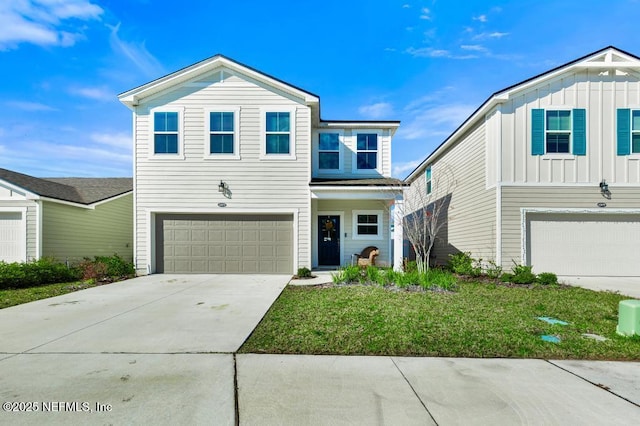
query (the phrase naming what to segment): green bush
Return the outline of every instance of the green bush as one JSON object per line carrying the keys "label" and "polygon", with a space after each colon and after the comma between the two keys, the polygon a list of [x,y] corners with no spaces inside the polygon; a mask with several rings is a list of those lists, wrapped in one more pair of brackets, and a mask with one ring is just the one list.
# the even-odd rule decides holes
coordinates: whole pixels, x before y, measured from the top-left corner
{"label": "green bush", "polygon": [[297,277],[300,278],[311,278],[312,276],[311,271],[310,269],[306,267],[301,267],[303,268],[299,268],[297,272]]}
{"label": "green bush", "polygon": [[556,274],[548,272],[544,272],[537,275],[537,282],[543,285],[554,285],[558,284],[558,279]]}
{"label": "green bush", "polygon": [[0,289],[15,288],[24,288],[47,284],[70,282],[75,281],[79,279],[79,271],[75,268],[69,268],[66,264],[58,262],[50,258],[42,258],[35,261],[16,263],[12,263],[0,262]]}
{"label": "green bush", "polygon": [[535,283],[537,280],[536,275],[532,271],[532,266],[522,265],[514,262],[514,266],[512,268],[512,273],[503,273],[501,277],[501,281],[506,282],[510,282],[518,284],[528,284]]}
{"label": "green bush", "polygon": [[359,267],[354,265],[350,265],[339,269],[337,273],[333,274],[332,272],[332,279],[334,283],[352,283],[361,282],[362,271]]}
{"label": "green bush", "polygon": [[113,256],[96,256],[93,260],[86,258],[80,263],[78,267],[81,272],[82,279],[93,279],[101,281],[104,280],[112,280],[135,276],[135,269],[132,262],[128,262],[115,253]]}
{"label": "green bush", "polygon": [[496,261],[490,260],[492,261],[488,261],[488,265],[485,270],[486,275],[490,278],[493,279],[497,279],[501,277],[502,273],[503,270],[501,266],[497,265]]}
{"label": "green bush", "polygon": [[445,290],[453,290],[456,285],[456,278],[448,271],[443,270],[438,268],[433,268],[428,271],[424,276],[422,280],[421,284],[423,288],[428,289],[439,288]]}
{"label": "green bush", "polygon": [[417,262],[414,260],[410,260],[412,261],[407,261],[403,266],[403,270],[406,274],[406,272],[410,272],[417,271]]}
{"label": "green bush", "polygon": [[460,252],[449,256],[449,260],[448,265],[449,269],[455,273],[462,275],[472,276],[476,277],[482,275],[482,259],[477,260],[472,258],[470,252]]}

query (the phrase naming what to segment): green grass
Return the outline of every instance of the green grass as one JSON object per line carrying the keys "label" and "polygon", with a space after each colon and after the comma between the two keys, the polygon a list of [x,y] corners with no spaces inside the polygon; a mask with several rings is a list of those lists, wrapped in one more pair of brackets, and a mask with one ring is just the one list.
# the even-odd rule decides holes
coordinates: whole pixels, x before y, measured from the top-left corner
{"label": "green grass", "polygon": [[0,290],[0,309],[33,301],[61,295],[79,290],[97,286],[91,280],[85,282],[65,283],[51,284],[27,288],[13,289],[4,289]]}
{"label": "green grass", "polygon": [[[270,353],[471,357],[487,357],[576,359],[640,360],[640,337],[627,338],[616,335],[618,302],[629,297],[569,287],[511,288],[492,284],[460,283],[456,293],[390,291],[374,286],[355,286],[320,288],[288,286],[241,349],[242,353]],[[552,325],[537,319],[538,316],[550,316],[569,322],[568,326]],[[605,342],[599,342],[581,337],[582,332],[597,334],[610,339]],[[539,337],[544,334],[558,335],[563,341],[559,344],[545,342]]]}

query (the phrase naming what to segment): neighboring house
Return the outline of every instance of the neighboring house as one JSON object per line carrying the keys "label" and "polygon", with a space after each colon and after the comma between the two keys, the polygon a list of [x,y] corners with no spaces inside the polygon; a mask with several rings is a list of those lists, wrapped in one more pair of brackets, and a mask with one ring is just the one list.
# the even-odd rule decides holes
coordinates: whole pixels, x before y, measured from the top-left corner
{"label": "neighboring house", "polygon": [[139,273],[295,273],[299,267],[333,267],[350,263],[353,255],[370,245],[380,248],[379,263],[391,264],[390,211],[397,193],[398,180],[391,179],[391,140],[399,125],[398,121],[331,121],[320,119],[320,97],[220,55],[203,61],[119,95],[119,99],[133,111],[135,234],[134,242],[136,267]]}
{"label": "neighboring house", "polygon": [[128,260],[132,260],[133,211],[132,178],[38,178],[0,168],[0,261],[11,262],[20,262],[49,257],[73,263],[88,257],[117,254]]}
{"label": "neighboring house", "polygon": [[430,189],[438,196],[450,195],[448,222],[435,246],[435,263],[446,263],[449,254],[460,251],[471,252],[474,257],[495,261],[508,270],[515,262],[532,266],[535,272],[549,271],[562,275],[640,276],[640,58],[612,46],[601,50],[495,93],[405,179],[411,185],[405,196],[412,197],[426,189],[427,179],[437,182],[439,171],[451,170],[458,184],[450,194],[441,194],[437,184]]}

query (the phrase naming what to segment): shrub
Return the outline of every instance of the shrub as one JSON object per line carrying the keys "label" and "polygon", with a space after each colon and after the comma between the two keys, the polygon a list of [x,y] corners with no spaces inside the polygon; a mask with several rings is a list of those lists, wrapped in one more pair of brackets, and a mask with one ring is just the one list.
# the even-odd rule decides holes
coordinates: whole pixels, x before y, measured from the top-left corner
{"label": "shrub", "polygon": [[492,279],[497,279],[502,276],[502,272],[503,270],[501,266],[497,265],[495,261],[491,260],[492,261],[488,261],[488,265],[485,270],[487,276]]}
{"label": "shrub", "polygon": [[51,258],[42,258],[35,261],[16,263],[12,263],[0,262],[0,288],[24,288],[47,284],[70,282],[75,281],[79,279],[79,273],[77,269],[73,268],[69,268],[66,264],[58,262]]}
{"label": "shrub", "polygon": [[334,274],[332,272],[332,279],[334,283],[350,283],[361,282],[362,273],[360,267],[353,265],[349,265],[351,266],[346,266],[338,270],[338,272]]}
{"label": "shrub", "polygon": [[367,281],[371,283],[378,283],[379,280],[381,275],[380,271],[377,267],[370,265],[365,269],[365,273],[363,278]]}
{"label": "shrub", "polygon": [[521,265],[514,262],[514,266],[512,268],[512,273],[503,273],[501,277],[501,281],[506,282],[510,282],[520,284],[530,284],[536,282],[536,275],[532,271],[532,266]]}
{"label": "shrub", "polygon": [[455,277],[448,271],[437,268],[431,269],[425,275],[424,279],[421,283],[424,289],[428,289],[439,288],[445,290],[453,290],[455,287],[457,282]]}
{"label": "shrub", "polygon": [[403,268],[404,273],[409,272],[417,271],[417,262],[414,260],[410,261],[408,261],[404,263]]}
{"label": "shrub", "polygon": [[311,271],[310,269],[306,267],[301,267],[303,268],[299,268],[297,272],[297,277],[300,278],[311,278],[312,276]]}
{"label": "shrub", "polygon": [[448,265],[449,269],[456,273],[461,275],[478,276],[482,275],[481,259],[477,260],[473,259],[470,252],[460,252],[449,256],[449,260]]}
{"label": "shrub", "polygon": [[558,284],[558,279],[556,274],[548,272],[544,272],[537,275],[537,282],[543,285],[554,285]]}
{"label": "shrub", "polygon": [[128,262],[115,253],[113,256],[97,256],[92,260],[86,258],[78,265],[83,279],[94,279],[99,281],[120,279],[123,278],[135,276],[135,270],[132,262]]}

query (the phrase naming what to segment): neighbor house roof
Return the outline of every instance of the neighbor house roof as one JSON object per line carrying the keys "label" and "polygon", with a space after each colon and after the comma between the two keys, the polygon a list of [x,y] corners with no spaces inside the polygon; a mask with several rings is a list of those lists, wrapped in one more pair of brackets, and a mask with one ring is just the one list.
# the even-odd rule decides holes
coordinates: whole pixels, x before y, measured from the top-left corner
{"label": "neighbor house roof", "polygon": [[0,168],[0,179],[42,197],[88,205],[133,191],[133,182],[132,178],[39,178],[5,169]]}
{"label": "neighbor house roof", "polygon": [[482,117],[497,105],[507,101],[515,94],[542,82],[556,77],[574,69],[615,69],[630,70],[636,73],[640,70],[640,57],[619,49],[613,46],[609,46],[525,80],[495,92],[482,104],[449,136],[406,177],[405,181],[410,182],[430,163],[432,159],[448,148],[451,144],[455,142],[457,137],[467,131],[478,119]]}

